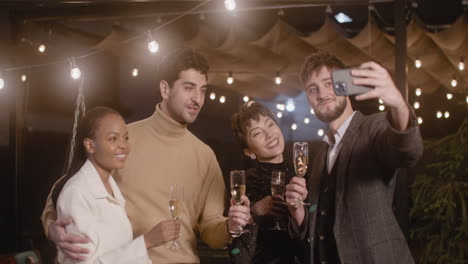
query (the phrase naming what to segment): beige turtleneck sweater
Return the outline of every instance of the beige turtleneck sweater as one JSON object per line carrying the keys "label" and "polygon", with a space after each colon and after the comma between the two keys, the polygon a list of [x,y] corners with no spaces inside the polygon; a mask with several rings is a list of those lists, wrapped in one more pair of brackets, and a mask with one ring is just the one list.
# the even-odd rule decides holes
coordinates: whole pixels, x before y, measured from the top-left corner
{"label": "beige turtleneck sweater", "polygon": [[[113,174],[126,200],[126,210],[133,227],[134,238],[148,231],[158,223],[171,218],[168,207],[169,187],[172,183],[184,187],[184,205],[181,217],[182,230],[179,240],[180,246],[177,250],[167,249],[164,245],[148,250],[151,260],[156,264],[171,263],[200,263],[196,250],[196,239],[195,232],[199,233],[203,241],[213,248],[221,248],[226,246],[230,239],[225,227],[225,220],[223,216],[225,189],[221,171],[213,151],[189,131],[186,126],[175,121],[162,113],[158,104],[155,114],[148,118],[128,125],[131,151],[124,168]],[[49,198],[42,219],[46,231],[50,223],[55,220],[55,214],[50,197]]]}

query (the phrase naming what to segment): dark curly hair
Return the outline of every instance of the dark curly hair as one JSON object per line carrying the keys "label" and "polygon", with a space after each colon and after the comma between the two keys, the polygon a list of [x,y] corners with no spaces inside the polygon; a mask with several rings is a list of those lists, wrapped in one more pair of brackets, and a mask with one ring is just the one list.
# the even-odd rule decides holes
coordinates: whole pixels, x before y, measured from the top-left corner
{"label": "dark curly hair", "polygon": [[336,69],[342,69],[346,67],[337,57],[323,50],[319,50],[306,58],[301,71],[301,81],[305,84],[312,74],[316,73],[321,70],[323,66],[327,67],[329,70]]}
{"label": "dark curly hair", "polygon": [[252,120],[259,121],[261,115],[262,116],[269,117],[278,125],[273,115],[270,110],[261,104],[257,103],[253,101],[249,101],[242,106],[239,112],[233,114],[231,118],[231,126],[234,134],[236,138],[240,144],[242,148],[247,148],[246,137],[246,131]]}
{"label": "dark curly hair", "polygon": [[201,54],[192,49],[186,48],[182,48],[174,51],[166,56],[161,62],[159,66],[159,79],[164,80],[172,87],[174,83],[179,77],[180,72],[190,69],[194,69],[203,74],[206,78],[209,70],[209,66],[207,61],[205,57]]}

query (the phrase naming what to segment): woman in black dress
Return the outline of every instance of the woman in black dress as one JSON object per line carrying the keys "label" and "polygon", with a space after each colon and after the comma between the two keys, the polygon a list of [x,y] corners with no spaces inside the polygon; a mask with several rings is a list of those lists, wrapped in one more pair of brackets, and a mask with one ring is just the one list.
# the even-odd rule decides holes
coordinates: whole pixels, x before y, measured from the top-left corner
{"label": "woman in black dress", "polygon": [[285,144],[283,135],[271,112],[261,104],[251,101],[241,107],[240,111],[232,116],[232,128],[243,149],[244,154],[255,161],[255,166],[247,170],[246,175],[247,187],[246,194],[251,202],[251,212],[256,225],[249,226],[251,233],[245,233],[234,240],[229,249],[232,262],[245,264],[249,263],[274,264],[279,263],[290,264],[295,263],[295,258],[302,249],[300,245],[290,239],[287,230],[272,230],[278,220],[282,228],[287,227],[289,212],[283,197],[271,195],[271,176],[273,171],[283,171],[286,175],[286,184],[294,175],[294,170],[284,163],[283,153]]}

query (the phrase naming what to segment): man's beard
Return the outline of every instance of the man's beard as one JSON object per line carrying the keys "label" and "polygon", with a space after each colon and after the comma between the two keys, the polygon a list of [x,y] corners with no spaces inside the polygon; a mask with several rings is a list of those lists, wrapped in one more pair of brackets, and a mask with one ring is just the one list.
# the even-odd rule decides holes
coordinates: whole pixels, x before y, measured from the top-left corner
{"label": "man's beard", "polygon": [[337,104],[335,108],[329,111],[322,112],[318,111],[315,113],[318,119],[324,122],[329,123],[339,118],[343,113],[347,105],[347,101],[345,97],[342,97],[342,100],[339,99],[339,96],[337,99]]}

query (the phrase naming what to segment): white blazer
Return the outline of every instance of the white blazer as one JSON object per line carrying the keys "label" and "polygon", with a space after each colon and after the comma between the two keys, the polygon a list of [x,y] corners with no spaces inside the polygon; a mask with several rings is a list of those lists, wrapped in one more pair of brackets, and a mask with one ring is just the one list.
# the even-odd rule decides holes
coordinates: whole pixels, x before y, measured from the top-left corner
{"label": "white blazer", "polygon": [[[58,219],[65,217],[71,217],[74,222],[66,227],[67,233],[82,235],[88,237],[92,242],[78,245],[90,250],[90,254],[83,254],[87,259],[83,262],[79,263],[97,263],[103,264],[108,263],[123,264],[130,263],[135,264],[139,263],[144,264],[152,263],[148,255],[143,236],[133,239],[132,227],[125,209],[125,200],[112,176],[108,179],[113,192],[114,198],[107,191],[93,164],[88,159],[77,173],[67,181],[59,196],[57,203],[57,209]],[[70,263],[78,263],[69,259],[64,258],[63,253],[59,251],[58,257],[59,263],[67,264]]]}

